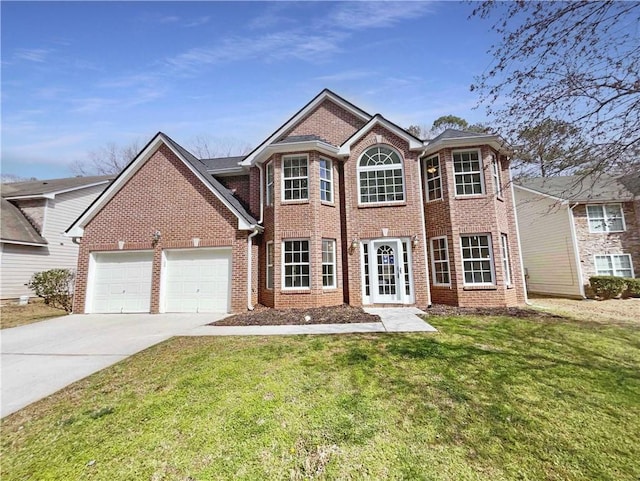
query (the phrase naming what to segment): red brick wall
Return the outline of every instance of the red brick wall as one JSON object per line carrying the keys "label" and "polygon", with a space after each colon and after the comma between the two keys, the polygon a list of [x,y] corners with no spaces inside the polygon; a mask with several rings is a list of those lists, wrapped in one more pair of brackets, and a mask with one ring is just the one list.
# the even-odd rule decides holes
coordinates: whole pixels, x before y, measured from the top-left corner
{"label": "red brick wall", "polygon": [[[469,196],[456,196],[452,149],[444,149],[439,152],[443,192],[443,200],[425,203],[425,211],[428,237],[447,236],[450,266],[451,287],[431,286],[433,302],[473,307],[482,306],[509,306],[523,304],[524,297],[513,202],[509,181],[508,160],[502,156],[500,164],[501,170],[502,195],[498,197],[494,187],[490,163],[492,154],[498,154],[487,146],[473,146],[453,150],[466,150],[481,149],[485,194]],[[470,234],[491,234],[496,286],[486,287],[464,286],[464,276],[460,243],[460,236]],[[505,286],[500,242],[502,233],[507,234],[508,241],[511,272],[511,288]]]}
{"label": "red brick wall", "polygon": [[[417,305],[426,306],[428,302],[428,288],[426,268],[423,248],[425,239],[421,215],[422,205],[419,188],[419,166],[416,153],[408,151],[408,143],[378,125],[351,147],[349,159],[344,164],[346,220],[347,241],[380,238],[384,237],[381,229],[388,229],[386,236],[396,238],[410,238],[415,235],[418,237],[418,245],[412,249],[412,264],[415,301]],[[405,202],[398,204],[375,204],[359,205],[359,190],[357,168],[360,156],[369,146],[383,144],[394,147],[404,159]],[[349,303],[353,305],[362,305],[361,261],[358,249],[348,257],[349,273]],[[380,143],[375,137],[380,136]]]}
{"label": "red brick wall", "polygon": [[246,175],[222,176],[216,176],[216,179],[220,181],[223,185],[233,192],[234,196],[238,198],[247,209],[250,210],[251,195],[250,194],[251,185],[250,181],[250,177],[247,173]]}
{"label": "red brick wall", "polygon": [[636,277],[640,276],[640,218],[639,213],[640,201],[621,203],[623,212],[626,230],[622,232],[602,233],[590,233],[585,204],[576,206],[573,210],[582,274],[584,283],[588,284],[590,276],[596,275],[594,256],[606,254],[631,254],[632,262]]}
{"label": "red brick wall", "polygon": [[[159,297],[161,252],[163,248],[194,248],[193,238],[200,238],[199,247],[232,246],[232,287],[231,310],[236,311],[246,310],[247,300],[247,231],[237,231],[237,218],[172,152],[169,148],[163,145],[138,171],[86,226],[80,247],[74,304],[74,312],[84,312],[89,256],[92,251],[117,251],[119,241],[124,241],[124,249],[154,249],[154,257],[151,302],[151,312],[159,312]],[[161,239],[156,246],[152,246],[152,235],[157,230],[161,231]]]}
{"label": "red brick wall", "polygon": [[339,146],[366,123],[336,104],[329,100],[325,100],[315,109],[308,114],[282,136],[285,137],[299,135],[317,135],[334,145]]}

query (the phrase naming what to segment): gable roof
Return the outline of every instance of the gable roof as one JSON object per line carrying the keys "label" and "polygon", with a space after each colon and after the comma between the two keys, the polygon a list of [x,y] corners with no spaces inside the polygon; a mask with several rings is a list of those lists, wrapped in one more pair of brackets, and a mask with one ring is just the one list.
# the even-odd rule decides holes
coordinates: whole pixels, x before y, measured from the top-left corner
{"label": "gable roof", "polygon": [[[315,97],[297,112],[251,152],[246,157],[242,162],[242,165],[251,166],[258,162],[261,153],[270,145],[275,142],[300,120],[326,100],[329,100],[348,111],[366,123],[373,117],[358,107],[328,89],[324,89]],[[316,139],[312,140],[321,144],[331,145],[331,144]]]}
{"label": "gable roof", "polygon": [[428,141],[432,143],[441,140],[449,139],[466,138],[481,137],[485,137],[490,134],[454,129],[449,128],[434,138]]}
{"label": "gable roof", "polygon": [[626,179],[602,174],[598,175],[580,176],[581,175],[538,178],[526,178],[514,181],[515,186],[549,196],[557,199],[575,202],[618,202],[634,200],[634,193],[625,186]]}
{"label": "gable roof", "polygon": [[1,208],[0,213],[1,223],[1,228],[0,241],[10,243],[43,246],[48,242],[42,237],[19,209],[3,197],[0,201]]}
{"label": "gable roof", "polygon": [[101,176],[94,176],[65,178],[8,183],[2,184],[2,197],[7,199],[28,198],[53,198],[58,194],[82,189],[108,183],[116,177],[115,175],[105,175]]}
{"label": "gable roof", "polygon": [[86,225],[126,183],[163,144],[170,148],[173,152],[191,171],[238,219],[238,230],[251,230],[257,227],[257,220],[249,214],[239,201],[235,198],[231,192],[209,173],[205,164],[165,134],[159,131],[141,151],[117,177],[113,182],[80,216],[64,234],[73,237],[82,237]]}
{"label": "gable roof", "polygon": [[200,159],[207,169],[208,172],[213,174],[231,172],[243,172],[243,167],[239,164],[246,156],[232,156],[230,157],[223,157],[204,159]]}
{"label": "gable roof", "polygon": [[404,129],[383,117],[381,114],[376,114],[370,121],[357,131],[341,145],[337,155],[344,156],[348,156],[350,153],[351,146],[364,136],[373,128],[377,125],[380,125],[406,141],[409,145],[409,150],[422,150],[424,146],[422,141]]}

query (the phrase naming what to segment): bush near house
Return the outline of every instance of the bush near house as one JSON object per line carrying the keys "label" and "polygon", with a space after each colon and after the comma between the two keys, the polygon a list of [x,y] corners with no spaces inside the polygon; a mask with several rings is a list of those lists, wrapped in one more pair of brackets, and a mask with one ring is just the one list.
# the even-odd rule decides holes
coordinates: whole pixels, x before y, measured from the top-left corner
{"label": "bush near house", "polygon": [[45,303],[50,306],[63,309],[67,312],[71,312],[72,308],[73,291],[75,274],[72,270],[59,268],[35,273],[32,277],[27,286],[34,291],[37,296],[43,298]]}
{"label": "bush near house", "polygon": [[604,299],[609,299],[620,296],[624,292],[627,287],[628,279],[622,277],[610,276],[593,276],[589,279],[592,290],[595,296]]}
{"label": "bush near house", "polygon": [[636,278],[626,279],[626,289],[624,293],[624,297],[631,297],[640,298],[640,279]]}

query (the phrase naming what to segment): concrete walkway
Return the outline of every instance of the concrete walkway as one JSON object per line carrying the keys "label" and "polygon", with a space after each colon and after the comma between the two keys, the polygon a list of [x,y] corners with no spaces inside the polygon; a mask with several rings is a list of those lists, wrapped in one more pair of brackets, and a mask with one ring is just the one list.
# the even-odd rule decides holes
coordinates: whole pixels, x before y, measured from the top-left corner
{"label": "concrete walkway", "polygon": [[1,389],[0,418],[10,414],[65,387],[70,384],[158,343],[175,336],[230,336],[267,335],[334,334],[380,332],[436,332],[434,328],[415,315],[424,313],[414,308],[364,309],[381,317],[381,322],[345,324],[230,327],[204,325],[225,318],[227,314],[105,314],[71,315],[0,331],[1,347]]}
{"label": "concrete walkway", "polygon": [[188,336],[232,336],[287,335],[326,334],[364,333],[387,332],[437,332],[437,330],[417,316],[426,313],[416,308],[364,308],[365,312],[381,317],[381,322],[340,324],[279,325],[271,326],[204,326],[189,330],[182,335]]}

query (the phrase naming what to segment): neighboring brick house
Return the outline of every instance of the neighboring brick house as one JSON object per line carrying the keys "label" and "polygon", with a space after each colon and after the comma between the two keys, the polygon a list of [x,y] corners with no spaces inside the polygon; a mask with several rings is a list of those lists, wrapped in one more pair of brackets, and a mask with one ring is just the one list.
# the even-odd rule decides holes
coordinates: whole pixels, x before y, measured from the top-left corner
{"label": "neighboring brick house", "polygon": [[34,273],[54,268],[76,268],[79,247],[63,234],[69,226],[93,201],[106,187],[115,176],[92,176],[18,182],[2,184],[1,232],[0,245],[0,299],[12,299],[27,295],[34,296],[33,292],[25,285],[31,278]]}
{"label": "neighboring brick house", "polygon": [[585,297],[585,287],[592,275],[610,275],[628,277],[636,277],[640,266],[640,177],[636,174],[632,176],[618,177],[603,175],[595,177],[568,176],[547,178],[532,178],[521,180],[514,186],[523,259],[529,292],[574,297]]}
{"label": "neighboring brick house", "polygon": [[506,146],[498,136],[448,130],[434,140],[422,141],[380,115],[371,115],[330,91],[325,89],[247,156],[200,160],[160,132],[67,232],[81,241],[74,312],[132,312],[243,311],[259,303],[276,308],[339,305],[417,305],[425,308],[433,302],[467,306],[509,306],[523,303],[525,294],[519,252]]}

